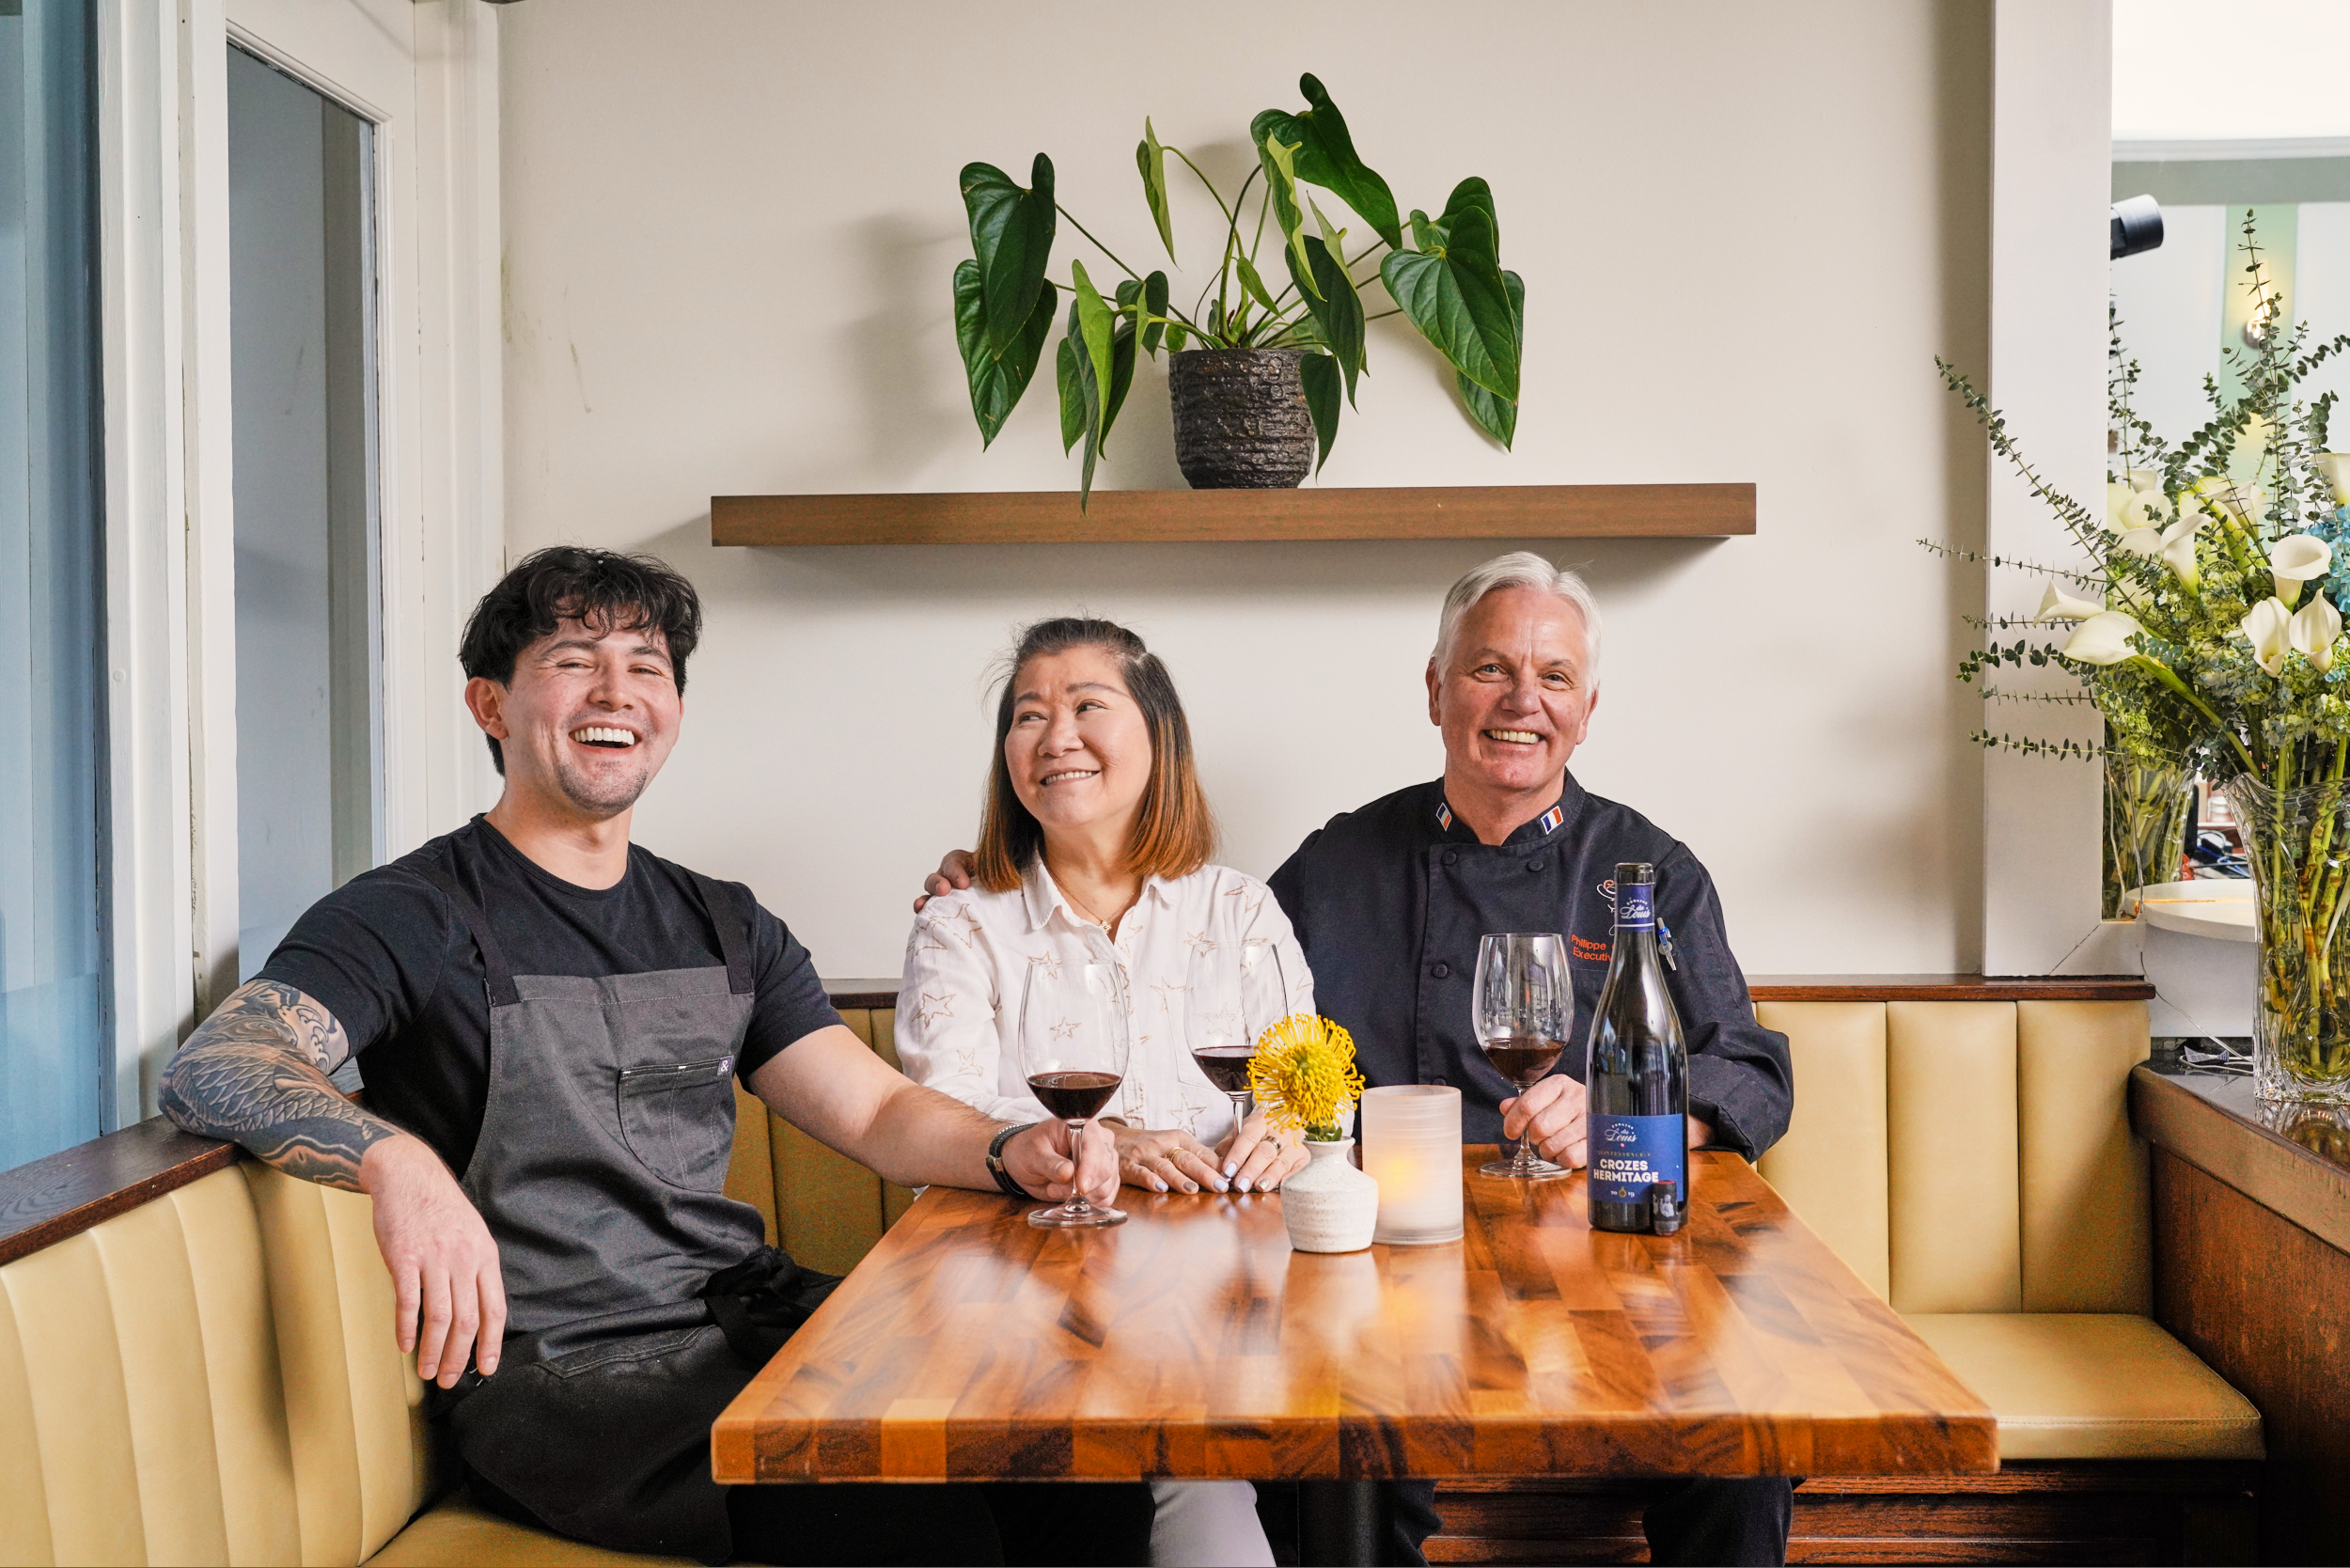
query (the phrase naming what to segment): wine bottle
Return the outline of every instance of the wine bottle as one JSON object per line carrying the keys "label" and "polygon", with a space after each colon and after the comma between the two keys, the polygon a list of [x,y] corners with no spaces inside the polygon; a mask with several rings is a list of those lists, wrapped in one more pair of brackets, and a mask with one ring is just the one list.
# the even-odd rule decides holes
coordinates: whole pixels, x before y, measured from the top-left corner
{"label": "wine bottle", "polygon": [[1593,1230],[1641,1232],[1656,1230],[1651,1188],[1668,1183],[1677,1200],[1665,1217],[1674,1230],[1687,1207],[1686,1154],[1687,1070],[1684,1040],[1660,963],[1653,899],[1653,867],[1644,863],[1623,863],[1616,869],[1616,915],[1610,962],[1589,1037],[1586,1081],[1589,1150],[1589,1218]]}

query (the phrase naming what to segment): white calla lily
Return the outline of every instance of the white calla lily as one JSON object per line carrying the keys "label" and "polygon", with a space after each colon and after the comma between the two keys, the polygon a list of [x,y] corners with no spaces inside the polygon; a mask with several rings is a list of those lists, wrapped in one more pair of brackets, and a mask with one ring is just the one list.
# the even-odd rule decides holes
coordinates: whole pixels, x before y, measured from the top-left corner
{"label": "white calla lily", "polygon": [[2128,553],[2151,558],[2159,557],[2163,549],[2163,538],[2162,533],[2151,527],[2131,529],[2121,534],[2116,541],[2117,547]]}
{"label": "white calla lily", "polygon": [[2101,613],[2104,607],[2097,601],[2073,598],[2067,595],[2059,583],[2051,582],[2047,587],[2035,619],[2043,620],[2080,620]]}
{"label": "white calla lily", "polygon": [[2178,521],[2161,534],[2161,557],[2185,588],[2192,593],[2199,589],[2199,569],[2196,553],[2196,533],[2198,520],[2190,517]]}
{"label": "white calla lily", "polygon": [[2343,619],[2323,593],[2312,595],[2310,603],[2293,615],[2287,631],[2290,646],[2308,659],[2313,667],[2322,673],[2329,669],[2334,661],[2335,644],[2342,630]]}
{"label": "white calla lily", "polygon": [[2114,481],[2108,483],[2106,525],[2108,531],[2116,534],[2167,524],[2175,514],[2171,501],[2157,488],[2150,490],[2138,483],[2141,474],[2134,472],[2127,482]]}
{"label": "white calla lily", "polygon": [[2291,651],[2290,635],[2291,613],[2280,599],[2271,596],[2253,606],[2241,622],[2241,632],[2250,641],[2256,661],[2266,673],[2272,676],[2280,675],[2285,654]]}
{"label": "white calla lily", "polygon": [[2269,553],[2276,595],[2289,607],[2297,602],[2303,584],[2326,574],[2331,569],[2331,548],[2326,541],[2307,534],[2295,534],[2278,541]]}
{"label": "white calla lily", "polygon": [[2266,494],[2260,486],[2239,482],[2222,476],[2207,476],[2194,481],[2187,492],[2215,516],[2228,516],[2248,528],[2266,506]]}
{"label": "white calla lily", "polygon": [[2142,630],[2136,619],[2121,611],[2104,611],[2083,619],[2060,652],[2063,658],[2094,666],[2111,666],[2138,656],[2129,640]]}
{"label": "white calla lily", "polygon": [[2350,453],[2328,453],[2316,454],[2311,460],[2327,482],[2332,498],[2337,506],[2350,505]]}

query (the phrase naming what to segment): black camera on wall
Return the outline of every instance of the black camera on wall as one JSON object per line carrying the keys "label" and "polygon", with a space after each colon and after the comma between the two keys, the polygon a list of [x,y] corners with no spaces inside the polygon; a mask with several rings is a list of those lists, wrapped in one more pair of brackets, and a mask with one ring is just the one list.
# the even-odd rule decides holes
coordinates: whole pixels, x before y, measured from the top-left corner
{"label": "black camera on wall", "polygon": [[2141,195],[2112,204],[2109,210],[2109,259],[2117,259],[2160,247],[2164,238],[2164,222],[2158,202],[2150,195]]}

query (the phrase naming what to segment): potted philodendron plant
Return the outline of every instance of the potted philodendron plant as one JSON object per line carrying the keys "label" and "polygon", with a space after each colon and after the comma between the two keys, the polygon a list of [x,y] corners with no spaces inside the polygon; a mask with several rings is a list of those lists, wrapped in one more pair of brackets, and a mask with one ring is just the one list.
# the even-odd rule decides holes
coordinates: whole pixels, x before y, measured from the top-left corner
{"label": "potted philodendron plant", "polygon": [[[954,273],[956,331],[983,445],[991,443],[1026,390],[1058,322],[1056,370],[1065,452],[1082,444],[1081,506],[1089,496],[1097,463],[1132,383],[1136,353],[1167,351],[1178,463],[1195,488],[1295,486],[1326,457],[1366,364],[1366,322],[1402,312],[1452,367],[1468,418],[1506,448],[1514,437],[1525,307],[1523,280],[1499,266],[1495,198],[1483,179],[1461,180],[1436,217],[1416,209],[1403,220],[1386,182],[1357,156],[1344,119],[1315,76],[1300,79],[1304,111],[1265,110],[1250,123],[1258,161],[1230,200],[1186,152],[1159,143],[1149,119],[1136,154],[1144,196],[1171,262],[1175,258],[1167,170],[1171,156],[1205,186],[1225,218],[1219,265],[1187,308],[1174,300],[1166,272],[1136,273],[1071,217],[1070,223],[1123,277],[1104,291],[1079,259],[1070,260],[1066,315],[1049,273],[1059,217],[1051,160],[1038,153],[1027,188],[990,164],[970,163],[960,176],[974,252]],[[1343,204],[1370,233],[1334,225],[1316,193]],[[1392,307],[1367,308],[1365,290],[1384,289]]]}

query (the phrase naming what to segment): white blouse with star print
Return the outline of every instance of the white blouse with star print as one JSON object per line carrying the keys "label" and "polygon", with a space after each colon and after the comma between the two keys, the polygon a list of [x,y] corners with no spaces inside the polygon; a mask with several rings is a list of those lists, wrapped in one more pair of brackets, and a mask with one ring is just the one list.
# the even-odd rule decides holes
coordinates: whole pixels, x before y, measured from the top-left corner
{"label": "white blouse with star print", "polygon": [[931,901],[916,917],[907,950],[895,1020],[898,1054],[906,1075],[1005,1121],[1035,1121],[1048,1114],[1027,1090],[1017,1039],[1019,1006],[1031,964],[1057,979],[1065,965],[1113,955],[1124,979],[1131,1043],[1128,1069],[1118,1100],[1107,1111],[1140,1128],[1185,1130],[1213,1147],[1230,1131],[1230,1102],[1203,1076],[1190,1056],[1183,1011],[1195,951],[1207,943],[1236,945],[1252,937],[1274,941],[1294,1011],[1313,1011],[1312,980],[1287,917],[1263,883],[1230,869],[1211,864],[1181,879],[1149,878],[1113,942],[1102,925],[1078,912],[1055,885],[1039,855],[1022,887],[1000,894],[971,888]]}

